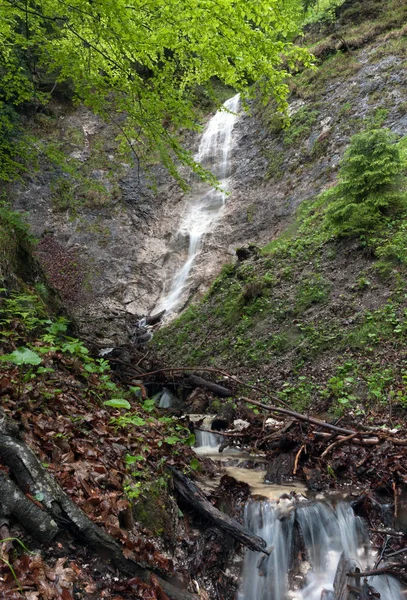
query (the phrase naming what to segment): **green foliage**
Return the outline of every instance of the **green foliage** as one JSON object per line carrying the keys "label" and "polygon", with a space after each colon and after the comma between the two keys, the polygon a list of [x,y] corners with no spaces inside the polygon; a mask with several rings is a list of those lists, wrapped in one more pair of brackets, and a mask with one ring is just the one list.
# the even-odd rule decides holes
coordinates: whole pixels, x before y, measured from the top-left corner
{"label": "green foliage", "polygon": [[112,407],[117,409],[121,409],[123,408],[129,410],[131,407],[130,403],[125,399],[119,398],[115,398],[104,402],[103,404],[106,406]]}
{"label": "green foliage", "polygon": [[[20,582],[12,565],[9,560],[7,560],[4,556],[0,555],[0,559],[9,569],[11,573],[13,578],[15,581],[21,595],[23,596],[23,590],[21,586]],[[8,542],[17,542],[26,553],[31,554],[35,553],[31,552],[19,538],[11,537],[7,538],[0,539],[0,544],[5,544]]]}
{"label": "green foliage", "polygon": [[345,2],[343,0],[303,0],[303,3],[305,11],[305,25],[323,22],[332,22],[335,18],[335,9]]}
{"label": "green foliage", "polygon": [[10,362],[18,366],[27,365],[37,365],[41,363],[41,357],[33,351],[27,348],[21,347],[8,354],[0,356],[0,360]]}
{"label": "green foliage", "polygon": [[302,279],[299,284],[296,291],[295,305],[294,310],[298,313],[303,312],[313,304],[321,303],[327,300],[329,296],[330,285],[320,274],[311,274]]}
{"label": "green foliage", "polygon": [[395,139],[388,129],[372,129],[353,136],[349,147],[345,154],[340,171],[340,181],[338,185],[326,193],[325,198],[331,202],[326,211],[326,221],[330,230],[337,236],[348,236],[364,234],[370,232],[383,225],[386,217],[397,213],[406,206],[405,180],[402,176],[403,165]]}
{"label": "green foliage", "polygon": [[310,134],[312,126],[316,123],[319,113],[317,110],[311,110],[307,107],[303,106],[293,116],[290,125],[284,133],[284,143],[287,145],[292,145],[302,140]]}
{"label": "green foliage", "polygon": [[[69,4],[53,0],[45,0],[39,3],[29,0],[25,3],[7,2],[0,6],[0,57],[1,61],[0,110],[0,180],[12,177],[19,168],[16,147],[18,134],[14,122],[15,109],[45,104],[56,86],[74,85],[74,98],[108,121],[118,124],[119,137],[125,146],[129,144],[137,160],[151,161],[158,158],[166,165],[170,173],[180,179],[176,163],[180,161],[189,166],[206,179],[213,180],[181,145],[175,132],[184,127],[198,129],[193,104],[194,90],[199,90],[219,102],[213,90],[214,81],[248,95],[255,93],[251,83],[259,81],[258,89],[266,96],[274,95],[279,105],[285,108],[287,95],[286,72],[283,66],[283,55],[289,67],[298,61],[310,62],[308,52],[295,46],[288,41],[298,30],[300,0],[277,0],[271,5],[264,0],[231,2],[227,0],[189,3],[185,0],[132,0],[112,4],[109,0],[101,0],[95,4],[82,0]],[[117,114],[126,114],[126,120],[118,122]]]}

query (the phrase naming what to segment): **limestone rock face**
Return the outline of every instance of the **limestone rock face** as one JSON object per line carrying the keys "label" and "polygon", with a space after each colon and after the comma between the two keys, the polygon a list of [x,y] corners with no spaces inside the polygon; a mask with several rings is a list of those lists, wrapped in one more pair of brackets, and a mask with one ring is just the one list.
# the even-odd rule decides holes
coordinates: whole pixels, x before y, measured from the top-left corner
{"label": "limestone rock face", "polygon": [[[14,207],[26,213],[35,236],[51,235],[67,251],[74,249],[81,263],[83,284],[81,296],[70,307],[83,332],[95,334],[108,344],[123,341],[127,334],[120,316],[139,317],[154,310],[164,289],[186,257],[188,239],[177,232],[188,198],[160,165],[153,166],[149,175],[122,162],[113,143],[114,133],[86,109],[80,108],[69,114],[57,113],[57,129],[63,140],[69,138],[68,151],[86,172],[89,180],[100,183],[106,192],[106,198],[93,189],[84,192],[81,202],[72,209],[65,206],[62,191],[69,196],[69,186],[61,185],[61,173],[44,163],[39,174],[30,176],[13,190]],[[291,130],[269,125],[272,121],[262,108],[253,107],[252,114],[242,114],[233,131],[232,170],[231,192],[222,215],[212,232],[206,234],[202,250],[191,271],[188,288],[179,309],[205,292],[223,264],[234,260],[236,248],[252,243],[261,246],[269,242],[289,224],[298,206],[335,182],[338,165],[351,136],[365,126],[369,119],[388,127],[401,136],[407,133],[406,93],[407,79],[402,57],[383,50],[386,42],[378,42],[342,57],[346,64],[342,76],[325,77],[307,99],[293,93],[290,99]],[[199,134],[187,137],[186,144],[194,153],[198,148]]]}

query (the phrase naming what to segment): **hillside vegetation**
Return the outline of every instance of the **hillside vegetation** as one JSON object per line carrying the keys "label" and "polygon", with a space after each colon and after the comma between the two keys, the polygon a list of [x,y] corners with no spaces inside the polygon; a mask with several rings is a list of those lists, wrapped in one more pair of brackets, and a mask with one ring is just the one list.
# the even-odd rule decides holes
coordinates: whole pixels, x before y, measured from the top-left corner
{"label": "hillside vegetation", "polygon": [[[284,129],[271,105],[262,118],[269,128],[270,178],[287,177],[287,169],[298,178],[307,176],[308,163],[321,163],[321,178],[328,190],[302,203],[293,222],[282,234],[263,248],[237,252],[240,258],[234,264],[226,265],[204,299],[159,333],[155,339],[157,357],[172,366],[213,366],[245,377],[248,382],[262,384],[296,409],[361,414],[407,407],[406,337],[407,333],[407,229],[405,196],[406,150],[407,139],[400,135],[407,107],[399,100],[404,84],[401,68],[407,54],[407,32],[402,27],[407,7],[401,2],[371,3],[345,2],[337,24],[311,30],[306,39],[322,63],[318,71],[302,72],[293,77],[291,103],[306,100],[293,114],[290,128]],[[373,66],[384,58],[388,60],[389,76],[400,80],[377,98],[373,89],[365,90],[364,103],[361,107],[358,88],[352,85],[354,73],[370,64],[373,80],[378,77]],[[324,135],[316,139],[314,125],[328,109],[330,101],[332,120]],[[348,151],[332,165],[326,165],[335,151],[335,141],[347,135]],[[331,110],[337,87],[348,91],[349,103]],[[386,125],[400,133],[393,137]]]}

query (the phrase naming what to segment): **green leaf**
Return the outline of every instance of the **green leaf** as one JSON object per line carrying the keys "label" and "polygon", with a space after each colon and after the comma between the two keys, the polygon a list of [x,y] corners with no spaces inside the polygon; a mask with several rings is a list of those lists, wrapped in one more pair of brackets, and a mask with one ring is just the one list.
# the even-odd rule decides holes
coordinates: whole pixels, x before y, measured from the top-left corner
{"label": "green leaf", "polygon": [[142,405],[143,409],[147,412],[151,412],[155,409],[156,405],[154,399],[146,399],[143,403]]}
{"label": "green leaf", "polygon": [[196,439],[194,434],[192,432],[185,440],[185,444],[191,447],[192,447],[195,445]]}
{"label": "green leaf", "polygon": [[146,459],[141,455],[137,455],[133,456],[133,455],[126,454],[125,459],[126,464],[130,465],[144,460]]}
{"label": "green leaf", "polygon": [[112,399],[104,402],[103,405],[119,409],[123,408],[126,409],[130,409],[131,407],[130,403],[127,400],[119,398],[115,398],[117,399]]}
{"label": "green leaf", "polygon": [[196,470],[200,467],[200,463],[198,459],[197,458],[193,458],[190,463],[190,468],[195,471]]}
{"label": "green leaf", "polygon": [[4,361],[11,362],[16,365],[20,366],[25,365],[37,365],[41,363],[41,357],[30,349],[24,347],[20,347],[11,353],[6,355],[0,356],[0,360]]}
{"label": "green leaf", "polygon": [[169,437],[165,437],[164,440],[167,444],[172,445],[174,445],[180,441],[182,440],[177,436],[167,436]]}

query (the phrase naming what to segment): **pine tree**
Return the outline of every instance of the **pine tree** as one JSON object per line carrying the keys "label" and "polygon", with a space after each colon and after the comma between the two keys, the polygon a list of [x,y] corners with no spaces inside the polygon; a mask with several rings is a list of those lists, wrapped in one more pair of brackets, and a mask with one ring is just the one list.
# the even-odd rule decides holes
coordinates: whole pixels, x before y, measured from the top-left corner
{"label": "pine tree", "polygon": [[402,174],[403,166],[395,137],[388,129],[370,129],[352,137],[350,145],[344,156],[340,170],[340,180],[338,186],[327,193],[330,203],[326,212],[326,217],[328,225],[336,235],[343,236],[363,234],[374,230],[384,222],[386,216],[397,213],[406,206],[405,179]]}

